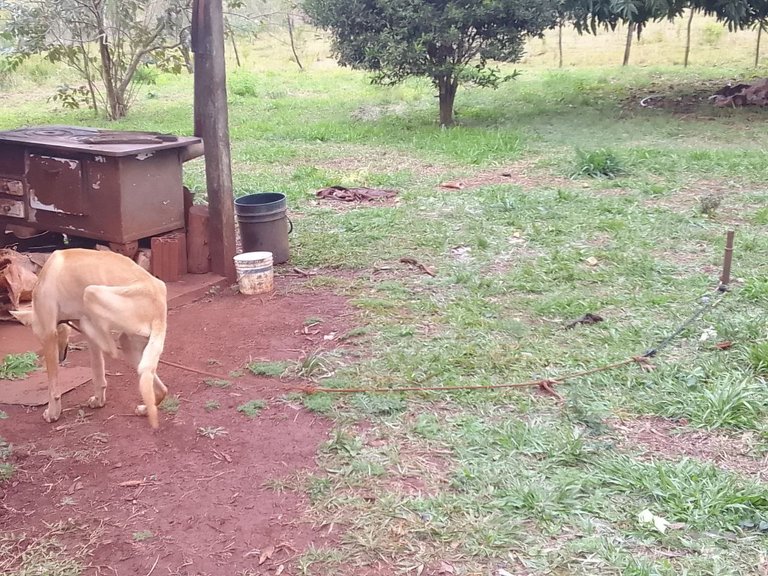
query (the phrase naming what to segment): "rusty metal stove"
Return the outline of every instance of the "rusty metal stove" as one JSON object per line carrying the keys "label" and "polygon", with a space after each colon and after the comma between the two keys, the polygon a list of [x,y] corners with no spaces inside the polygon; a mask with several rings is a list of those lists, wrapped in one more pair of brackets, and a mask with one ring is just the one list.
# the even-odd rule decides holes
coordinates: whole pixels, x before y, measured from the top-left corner
{"label": "rusty metal stove", "polygon": [[148,132],[109,131],[90,128],[65,126],[44,126],[0,132],[0,233],[10,224],[102,241],[120,245],[185,227],[182,175],[182,162],[202,154],[202,144],[199,138],[174,136]]}

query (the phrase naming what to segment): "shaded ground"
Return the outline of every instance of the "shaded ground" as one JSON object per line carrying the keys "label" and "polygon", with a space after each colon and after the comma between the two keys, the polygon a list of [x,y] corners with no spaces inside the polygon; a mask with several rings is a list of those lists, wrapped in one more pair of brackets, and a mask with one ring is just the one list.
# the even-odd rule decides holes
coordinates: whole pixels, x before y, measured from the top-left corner
{"label": "shaded ground", "polygon": [[[301,520],[305,503],[300,494],[269,489],[265,484],[315,466],[315,453],[326,438],[331,423],[282,398],[292,383],[248,374],[231,379],[231,387],[206,386],[204,377],[164,365],[160,372],[170,391],[180,399],[177,413],[161,412],[161,429],[153,434],[144,419],[131,415],[139,396],[134,379],[123,363],[109,362],[108,406],[98,411],[84,407],[91,390],[89,383],[64,397],[65,414],[54,426],[42,421],[42,411],[4,406],[9,418],[0,422],[0,435],[13,444],[12,462],[17,469],[11,481],[0,485],[0,532],[13,532],[15,558],[0,558],[0,571],[18,566],[22,551],[49,533],[68,546],[65,555],[76,556],[89,567],[85,574],[149,574],[192,574],[276,573],[294,574],[294,559],[311,545],[321,546],[327,536]],[[165,360],[222,375],[223,379],[253,358],[274,361],[299,359],[304,352],[335,345],[324,337],[345,330],[345,300],[334,295],[306,290],[298,280],[280,279],[280,291],[269,299],[224,293],[170,312]],[[250,400],[262,400],[266,407],[252,419],[236,409]],[[73,352],[71,362],[87,364],[87,351]],[[308,317],[319,321],[309,332],[303,328]]]}

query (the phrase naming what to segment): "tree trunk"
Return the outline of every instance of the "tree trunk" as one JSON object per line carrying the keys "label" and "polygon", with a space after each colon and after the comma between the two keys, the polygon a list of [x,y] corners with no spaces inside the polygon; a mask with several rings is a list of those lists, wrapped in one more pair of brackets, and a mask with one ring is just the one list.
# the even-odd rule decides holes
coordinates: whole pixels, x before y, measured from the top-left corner
{"label": "tree trunk", "polygon": [[292,15],[289,13],[287,16],[287,24],[290,41],[291,47],[293,54],[295,60],[300,70],[304,70],[296,50],[294,36],[294,28]]}
{"label": "tree trunk", "polygon": [[227,25],[226,29],[231,41],[233,50],[235,57],[236,61],[236,65],[238,68],[241,67],[241,62],[239,57],[239,53],[237,47],[235,35],[234,31]]}
{"label": "tree trunk", "polygon": [[83,56],[84,67],[83,67],[85,78],[87,83],[91,101],[91,105],[95,114],[98,114],[99,110],[97,101],[96,92],[97,88],[94,84],[93,77],[91,70],[90,61],[88,51],[84,43],[80,41],[79,47]]}
{"label": "tree trunk", "polygon": [[758,26],[758,31],[756,47],[755,56],[754,67],[758,67],[759,65],[760,52],[761,36],[764,26],[764,22],[762,20]]}
{"label": "tree trunk", "polygon": [[180,50],[185,63],[185,67],[191,75],[194,71],[194,67],[193,60],[191,54],[190,40],[188,32],[186,30],[181,32],[179,40],[180,42]]}
{"label": "tree trunk", "polygon": [[558,48],[559,62],[558,67],[561,68],[563,67],[563,46],[562,42],[563,36],[563,24],[561,20],[558,27]]}
{"label": "tree trunk", "polygon": [[691,44],[691,36],[692,22],[695,10],[691,7],[687,27],[687,31],[685,52],[684,59],[684,67],[687,67],[689,62],[689,56]]}
{"label": "tree trunk", "polygon": [[107,115],[110,120],[115,120],[124,116],[124,110],[121,110],[118,93],[115,87],[115,80],[113,70],[113,63],[108,45],[103,39],[103,35],[99,41],[102,69],[102,75],[106,91],[107,103]]}
{"label": "tree trunk", "polygon": [[454,102],[458,84],[457,80],[452,76],[440,76],[437,80],[439,95],[439,111],[440,125],[443,127],[451,127],[454,123]]}
{"label": "tree trunk", "polygon": [[635,29],[635,22],[630,22],[628,26],[628,31],[626,40],[624,56],[623,61],[623,66],[627,66],[629,62],[630,52],[633,37]]}

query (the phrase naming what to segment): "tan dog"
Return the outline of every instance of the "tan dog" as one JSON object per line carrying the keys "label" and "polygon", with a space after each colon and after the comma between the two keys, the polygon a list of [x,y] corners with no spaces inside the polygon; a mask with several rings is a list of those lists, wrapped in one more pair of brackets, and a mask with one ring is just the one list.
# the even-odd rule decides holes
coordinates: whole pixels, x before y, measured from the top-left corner
{"label": "tan dog", "polygon": [[48,422],[57,421],[61,413],[61,393],[58,386],[58,365],[66,356],[70,328],[65,322],[78,326],[89,342],[94,392],[88,403],[91,408],[104,407],[106,400],[104,353],[117,358],[118,349],[110,331],[119,332],[119,343],[125,357],[138,370],[140,391],[144,404],[136,407],[136,414],[147,415],[152,428],[159,427],[157,406],[164,398],[168,390],[155,373],[163,350],[167,324],[167,292],[165,284],[127,257],[115,253],[73,248],[54,252],[43,267],[32,295],[32,310],[11,312],[19,321],[31,327],[42,345],[49,386],[49,404],[42,417]]}

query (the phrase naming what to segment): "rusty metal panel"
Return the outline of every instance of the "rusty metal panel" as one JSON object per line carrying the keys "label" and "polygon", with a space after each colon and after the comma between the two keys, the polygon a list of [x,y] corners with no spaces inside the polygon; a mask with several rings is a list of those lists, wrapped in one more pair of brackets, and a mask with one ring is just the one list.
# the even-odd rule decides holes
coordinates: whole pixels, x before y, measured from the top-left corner
{"label": "rusty metal panel", "polygon": [[30,193],[30,207],[37,210],[68,214],[83,215],[87,213],[86,201],[84,195],[81,163],[79,159],[30,153],[28,157],[27,177]]}
{"label": "rusty metal panel", "polygon": [[127,240],[133,240],[184,228],[184,201],[181,163],[178,150],[164,150],[119,158],[120,186],[122,193],[120,199],[120,211],[122,215],[123,235]]}
{"label": "rusty metal panel", "polygon": [[24,148],[18,145],[7,145],[0,142],[0,175],[11,177],[21,178],[25,172],[24,155]]}

